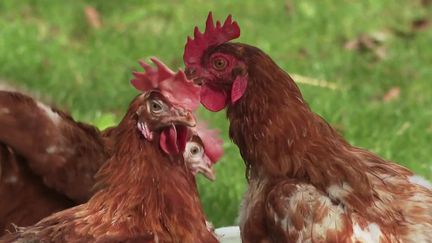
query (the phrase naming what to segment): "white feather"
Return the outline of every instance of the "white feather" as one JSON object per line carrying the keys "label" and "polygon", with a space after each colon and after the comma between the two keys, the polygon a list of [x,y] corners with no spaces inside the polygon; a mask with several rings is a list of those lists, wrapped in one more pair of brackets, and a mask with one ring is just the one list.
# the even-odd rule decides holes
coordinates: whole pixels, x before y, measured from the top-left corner
{"label": "white feather", "polygon": [[215,232],[219,239],[221,243],[241,243],[241,239],[239,226],[230,226],[226,227],[217,228],[215,231]]}
{"label": "white feather", "polygon": [[419,185],[429,189],[432,189],[432,185],[429,181],[422,177],[417,175],[412,175],[414,176],[409,177],[409,180],[411,183]]}
{"label": "white feather", "polygon": [[40,109],[44,111],[50,120],[56,125],[60,124],[61,118],[59,115],[59,114],[52,110],[53,109],[40,102],[37,102],[37,105]]}

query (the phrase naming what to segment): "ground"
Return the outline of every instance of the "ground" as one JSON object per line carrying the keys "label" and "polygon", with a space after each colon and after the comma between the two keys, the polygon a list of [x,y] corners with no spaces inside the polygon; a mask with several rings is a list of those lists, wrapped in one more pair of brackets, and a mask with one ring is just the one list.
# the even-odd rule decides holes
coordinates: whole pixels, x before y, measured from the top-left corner
{"label": "ground", "polygon": [[[230,12],[241,26],[242,34],[239,40],[265,50],[285,71],[310,78],[297,77],[302,92],[314,111],[321,115],[339,130],[352,144],[372,150],[385,158],[396,161],[432,180],[432,70],[430,66],[432,62],[432,19],[432,5],[430,0],[376,0],[360,1],[344,0],[228,1],[166,1],[105,1],[30,1],[1,0],[0,5],[0,77],[14,85],[23,87],[68,110],[78,119],[95,124],[102,128],[115,123],[124,113],[128,103],[137,92],[130,85],[131,71],[139,68],[137,60],[151,56],[158,56],[173,68],[182,67],[182,53],[186,38],[197,24],[202,27],[209,10],[213,10],[215,18],[224,18]],[[217,226],[234,224],[240,201],[245,188],[244,167],[236,147],[227,138],[228,124],[223,113],[213,114],[200,110],[200,116],[222,131],[225,139],[225,156],[216,167],[218,179],[214,184],[199,178],[200,193],[209,218]],[[335,89],[303,83],[314,79],[325,80],[336,86]]]}

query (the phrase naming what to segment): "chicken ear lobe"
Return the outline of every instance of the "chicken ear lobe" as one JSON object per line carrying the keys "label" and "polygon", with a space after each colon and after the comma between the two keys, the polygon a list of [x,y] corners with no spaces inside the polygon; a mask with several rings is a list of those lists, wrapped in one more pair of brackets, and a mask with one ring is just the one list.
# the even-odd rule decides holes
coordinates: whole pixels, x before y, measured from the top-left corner
{"label": "chicken ear lobe", "polygon": [[242,97],[246,90],[247,86],[247,76],[244,76],[238,75],[234,81],[232,86],[231,93],[231,103],[234,104]]}

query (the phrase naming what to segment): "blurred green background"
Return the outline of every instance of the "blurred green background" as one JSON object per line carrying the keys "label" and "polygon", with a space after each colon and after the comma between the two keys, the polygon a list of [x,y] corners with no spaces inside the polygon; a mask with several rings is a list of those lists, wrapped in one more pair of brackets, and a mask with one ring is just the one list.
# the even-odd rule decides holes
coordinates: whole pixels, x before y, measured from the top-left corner
{"label": "blurred green background", "polygon": [[[102,128],[116,123],[125,111],[128,103],[137,92],[130,86],[131,71],[139,68],[137,60],[155,55],[173,68],[182,67],[182,54],[186,36],[191,34],[195,25],[203,27],[208,11],[212,10],[215,18],[222,19],[230,12],[242,27],[241,41],[264,49],[285,71],[295,74],[300,87],[313,110],[323,116],[353,144],[367,148],[388,159],[400,162],[427,178],[432,179],[432,23],[432,0],[345,0],[227,1],[164,1],[102,0],[96,1],[0,0],[0,78],[9,83],[37,93],[54,104],[71,112],[76,119],[92,123]],[[209,218],[217,226],[234,224],[245,187],[244,166],[236,148],[227,137],[228,124],[224,112],[216,114],[200,110],[200,116],[222,131],[225,141],[225,156],[216,167],[218,179],[214,184],[199,177],[199,186],[202,200]]]}

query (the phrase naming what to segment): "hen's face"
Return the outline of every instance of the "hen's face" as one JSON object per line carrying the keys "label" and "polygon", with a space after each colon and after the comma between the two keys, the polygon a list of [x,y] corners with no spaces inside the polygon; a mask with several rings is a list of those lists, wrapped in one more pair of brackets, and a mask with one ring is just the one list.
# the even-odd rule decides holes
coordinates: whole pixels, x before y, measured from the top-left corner
{"label": "hen's face", "polygon": [[208,109],[212,111],[220,111],[228,105],[233,104],[242,97],[246,89],[247,83],[246,65],[234,55],[229,54],[229,51],[220,51],[216,50],[203,56],[202,64],[186,64],[186,74],[189,79],[193,79],[196,84],[201,85],[201,103]]}
{"label": "hen's face", "polygon": [[195,118],[191,112],[181,107],[173,106],[160,92],[153,91],[143,95],[141,104],[136,111],[138,118],[137,126],[139,131],[141,132],[145,139],[152,141],[155,133],[160,133],[160,140],[159,142],[162,149],[168,154],[177,154],[185,149],[188,135],[188,127],[194,127],[196,124]]}
{"label": "hen's face", "polygon": [[207,178],[212,181],[216,180],[215,179],[215,174],[213,168],[212,169],[213,164],[209,157],[206,155],[204,146],[200,138],[195,135],[191,140],[187,142],[185,150],[183,154],[185,162],[193,174],[194,175],[201,173]]}

